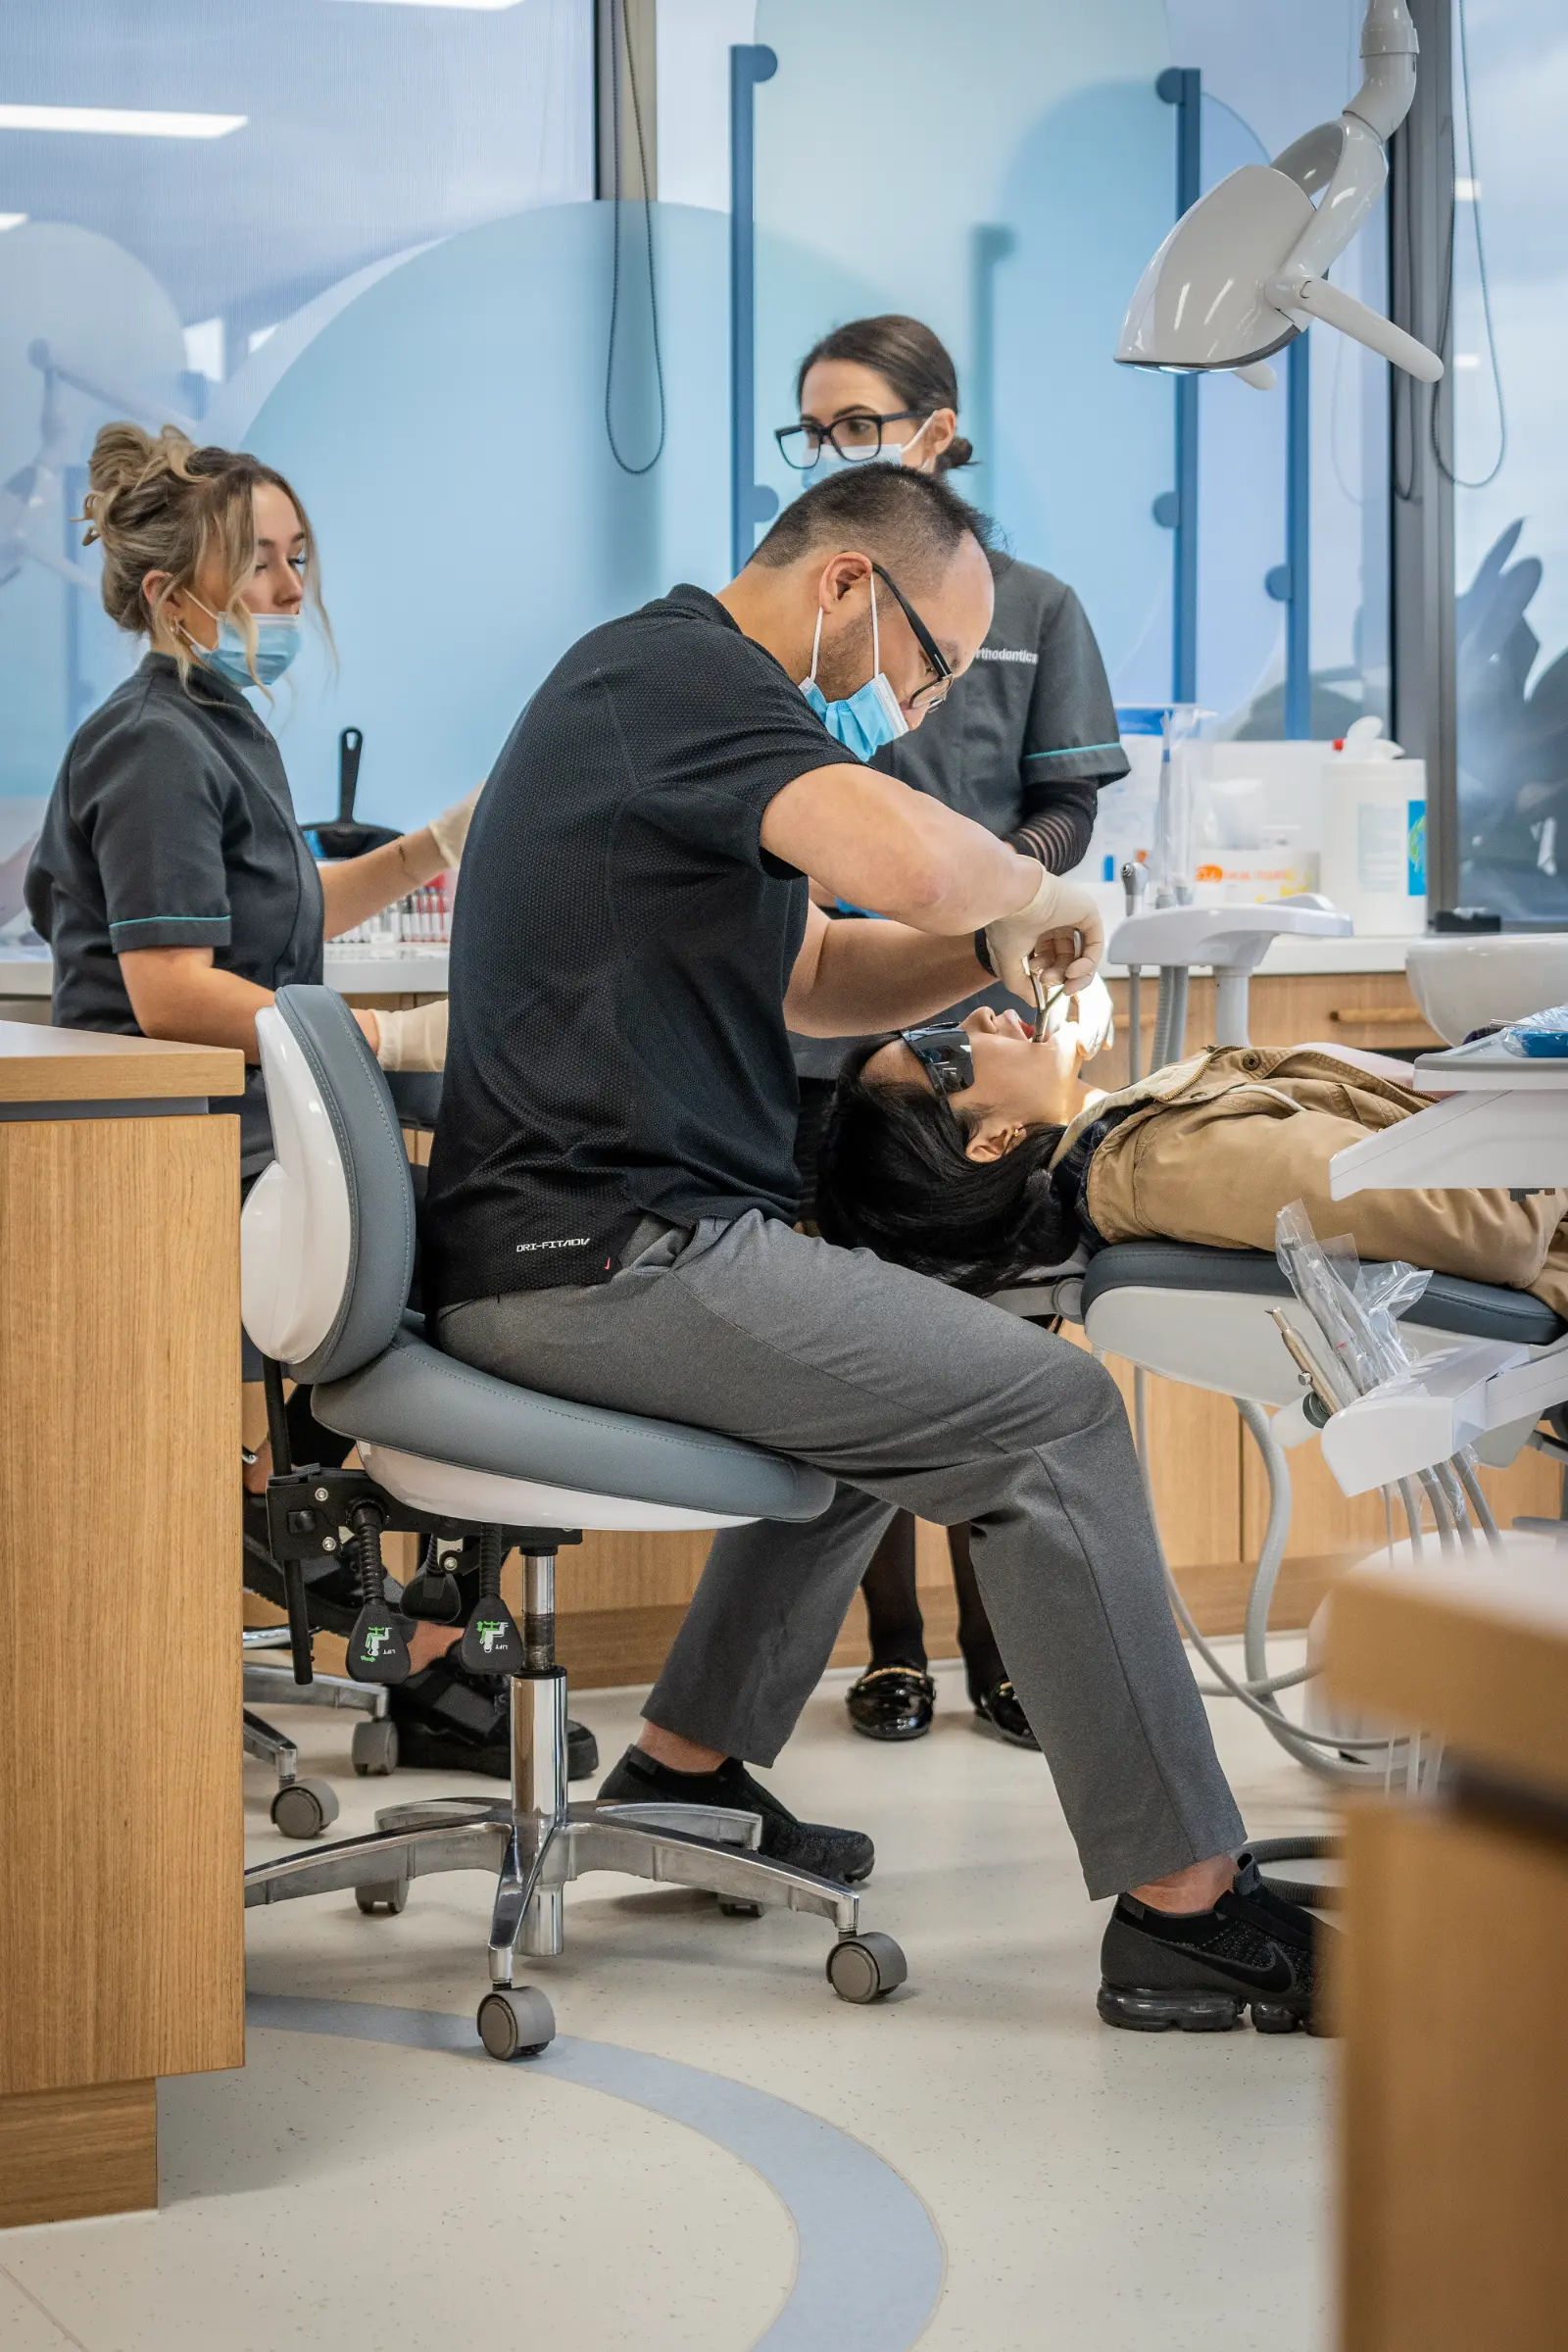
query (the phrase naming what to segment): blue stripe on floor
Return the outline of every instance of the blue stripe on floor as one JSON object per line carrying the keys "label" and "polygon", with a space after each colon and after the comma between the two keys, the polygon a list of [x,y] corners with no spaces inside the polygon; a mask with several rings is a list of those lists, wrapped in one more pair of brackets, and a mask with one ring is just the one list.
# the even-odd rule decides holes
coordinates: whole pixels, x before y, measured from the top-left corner
{"label": "blue stripe on floor", "polygon": [[[724,2077],[618,2045],[561,2035],[537,2059],[514,2064],[520,2082],[537,2072],[619,2098],[697,2131],[743,2161],[770,2185],[790,2214],[799,2245],[796,2277],[787,2301],[753,2352],[818,2352],[829,2343],[839,2352],[910,2352],[932,2317],[942,2285],[945,2253],[924,2204],[896,2171],[852,2135],[783,2100]],[[254,2028],[329,2035],[451,2053],[488,2063],[470,2018],[372,2004],[252,1994],[246,2020]]]}

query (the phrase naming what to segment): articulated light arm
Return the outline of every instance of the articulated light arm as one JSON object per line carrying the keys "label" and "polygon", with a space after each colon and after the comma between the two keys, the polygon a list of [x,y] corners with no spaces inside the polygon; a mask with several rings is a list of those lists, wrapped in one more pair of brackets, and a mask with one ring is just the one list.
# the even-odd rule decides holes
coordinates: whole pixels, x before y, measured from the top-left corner
{"label": "articulated light arm", "polygon": [[1423,381],[1443,375],[1442,360],[1404,331],[1327,280],[1326,272],[1363,223],[1387,182],[1384,143],[1407,115],[1415,90],[1417,38],[1405,0],[1369,0],[1361,40],[1364,79],[1339,119],[1303,134],[1268,166],[1244,165],[1184,214],[1146,270],[1127,314],[1115,357],[1122,364],[1178,370],[1233,370],[1262,389],[1274,381],[1266,361],[1316,318],[1330,323]]}

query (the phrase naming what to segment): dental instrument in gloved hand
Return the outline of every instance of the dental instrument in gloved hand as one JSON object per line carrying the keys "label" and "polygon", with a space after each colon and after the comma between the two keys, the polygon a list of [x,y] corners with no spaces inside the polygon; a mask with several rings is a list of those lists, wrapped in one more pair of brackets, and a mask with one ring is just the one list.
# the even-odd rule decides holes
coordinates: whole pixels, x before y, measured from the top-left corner
{"label": "dental instrument in gloved hand", "polygon": [[1035,1000],[1036,1013],[1031,1042],[1037,1045],[1043,1043],[1047,1035],[1048,1016],[1054,1005],[1065,993],[1064,983],[1048,991],[1045,979],[1033,957],[1027,966]]}
{"label": "dental instrument in gloved hand", "polygon": [[1043,980],[1061,983],[1069,994],[1077,994],[1092,981],[1104,951],[1103,929],[1098,906],[1089,892],[1043,870],[1032,898],[1014,913],[991,921],[975,937],[975,955],[1012,994],[1025,1003],[1037,1002],[1030,963],[1038,964]]}
{"label": "dental instrument in gloved hand", "polygon": [[1115,1025],[1114,1006],[1106,985],[1098,974],[1076,995],[1069,997],[1063,984],[1047,991],[1043,976],[1038,975],[1032,963],[1030,977],[1035,990],[1037,1012],[1033,1040],[1037,1044],[1069,1023],[1077,1029],[1080,1059],[1090,1060],[1113,1041]]}

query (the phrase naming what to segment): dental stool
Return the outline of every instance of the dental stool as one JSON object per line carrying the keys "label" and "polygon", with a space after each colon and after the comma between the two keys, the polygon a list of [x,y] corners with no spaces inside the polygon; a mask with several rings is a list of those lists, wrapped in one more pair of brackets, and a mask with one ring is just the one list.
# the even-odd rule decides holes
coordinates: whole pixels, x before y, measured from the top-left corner
{"label": "dental stool", "polygon": [[[380,1544],[388,1527],[426,1537],[426,1577],[439,1582],[433,1539],[480,1541],[480,1597],[462,1638],[465,1664],[511,1677],[512,1793],[498,1802],[463,1796],[397,1805],[378,1813],[376,1831],[258,1864],[245,1871],[246,1907],[330,1891],[352,1891],[362,1913],[400,1913],[416,1877],[462,1868],[496,1872],[486,1993],[476,2021],[486,2050],[502,2060],[540,2050],[557,2030],[545,1992],[517,1980],[517,1961],[563,1951],[564,1886],[596,1869],[710,1891],[737,1913],[780,1906],[827,1918],[838,1933],[826,1964],[831,1988],[849,2002],[873,2002],[906,1979],[905,1957],[889,1936],[859,1930],[860,1898],[840,1884],[765,1860],[757,1814],[672,1803],[567,1803],[565,1676],[555,1657],[556,1554],[588,1528],[651,1532],[814,1520],[830,1503],[834,1483],[822,1472],[712,1433],[550,1397],[475,1370],[430,1346],[406,1306],[415,1251],[414,1193],[392,1096],[346,1004],[326,987],[286,987],[257,1024],[276,1158],[253,1187],[241,1220],[244,1327],[269,1360],[269,1396],[281,1406],[283,1370],[311,1385],[316,1417],[359,1446],[363,1471],[292,1465],[280,1408],[272,1413],[274,1472],[267,1494],[271,1549],[287,1580],[296,1679],[311,1682],[304,1570],[352,1546],[365,1601],[348,1647],[351,1678],[381,1689],[407,1677],[406,1621],[386,1603]],[[513,1546],[524,1554],[524,1618],[519,1630],[501,1596],[501,1561]]]}
{"label": "dental stool", "polygon": [[[315,1674],[301,1686],[282,1665],[267,1663],[268,1654],[292,1646],[286,1626],[248,1628],[242,1634],[242,1752],[272,1767],[277,1784],[269,1814],[282,1836],[301,1840],[318,1836],[339,1815],[339,1798],[328,1781],[298,1776],[298,1747],[258,1710],[283,1704],[351,1711],[362,1716],[352,1736],[351,1758],[355,1772],[363,1777],[389,1777],[399,1761],[398,1737],[384,1687],[360,1684],[344,1676]],[[402,1130],[433,1131],[440,1101],[441,1073],[413,1072],[388,1073],[387,1083]],[[247,1536],[245,1552],[266,1570],[268,1588],[273,1587],[278,1565]],[[307,1589],[306,1613],[316,1617]]]}

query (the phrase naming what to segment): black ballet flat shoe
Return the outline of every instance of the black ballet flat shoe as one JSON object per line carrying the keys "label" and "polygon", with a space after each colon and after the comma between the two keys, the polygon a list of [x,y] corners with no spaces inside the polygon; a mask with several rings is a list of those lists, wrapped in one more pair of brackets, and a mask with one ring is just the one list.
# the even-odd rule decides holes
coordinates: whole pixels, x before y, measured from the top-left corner
{"label": "black ballet flat shoe", "polygon": [[977,1727],[996,1733],[1005,1741],[1039,1752],[1039,1743],[1029,1725],[1010,1680],[1003,1680],[973,1699]]}
{"label": "black ballet flat shoe", "polygon": [[897,1664],[871,1669],[861,1675],[846,1693],[846,1703],[852,1726],[866,1738],[887,1741],[907,1741],[924,1736],[932,1726],[936,1693],[934,1682],[928,1673],[907,1666]]}
{"label": "black ballet flat shoe", "polygon": [[1103,1935],[1098,2010],[1103,2023],[1131,2031],[1229,2032],[1250,2008],[1253,2029],[1264,2034],[1325,2033],[1319,1985],[1322,1941],[1334,1932],[1322,1928],[1310,1912],[1276,1893],[1260,1876],[1256,1863],[1244,1852],[1233,1886],[1209,1911],[1178,1915],[1157,1912],[1125,1894],[1118,1898]]}
{"label": "black ballet flat shoe", "polygon": [[760,1852],[765,1858],[847,1885],[858,1886],[870,1876],[875,1857],[873,1840],[863,1833],[834,1826],[800,1821],[734,1757],[713,1772],[702,1774],[676,1772],[634,1746],[627,1750],[597,1790],[600,1800],[633,1803],[669,1802],[755,1811],[761,1817]]}

